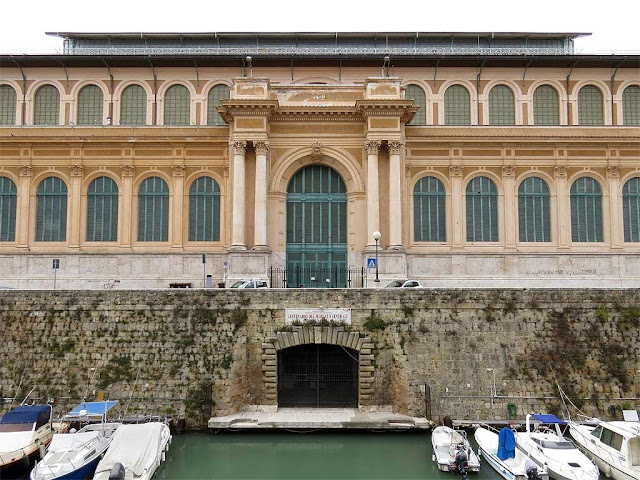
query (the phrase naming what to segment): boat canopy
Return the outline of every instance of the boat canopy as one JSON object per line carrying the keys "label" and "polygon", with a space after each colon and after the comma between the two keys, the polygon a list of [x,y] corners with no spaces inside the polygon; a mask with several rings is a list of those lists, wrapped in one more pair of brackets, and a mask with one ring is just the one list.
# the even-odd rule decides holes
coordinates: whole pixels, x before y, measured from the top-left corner
{"label": "boat canopy", "polygon": [[49,421],[51,414],[51,407],[48,405],[34,405],[30,406],[20,406],[6,413],[0,420],[0,424],[15,424],[32,423],[40,421]]}
{"label": "boat canopy", "polygon": [[504,460],[515,457],[515,448],[516,444],[515,437],[513,430],[508,427],[503,427],[500,431],[498,435],[498,446],[497,455],[500,460]]}
{"label": "boat canopy", "polygon": [[106,413],[118,404],[118,401],[101,401],[99,402],[83,402],[79,404],[72,410],[64,416],[63,420],[83,419],[90,417],[100,418],[106,415]]}
{"label": "boat canopy", "polygon": [[534,419],[538,420],[544,424],[556,424],[565,425],[568,423],[565,421],[560,419],[554,415],[552,414],[533,414],[531,415]]}

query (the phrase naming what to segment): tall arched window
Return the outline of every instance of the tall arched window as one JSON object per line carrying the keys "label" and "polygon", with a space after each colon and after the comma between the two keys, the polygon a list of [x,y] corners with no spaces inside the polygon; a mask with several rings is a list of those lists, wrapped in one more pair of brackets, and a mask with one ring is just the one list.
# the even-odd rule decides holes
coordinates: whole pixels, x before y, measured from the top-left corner
{"label": "tall arched window", "polygon": [[212,177],[202,176],[195,180],[190,187],[189,198],[189,241],[206,241],[211,242],[220,240],[220,189],[218,183]]}
{"label": "tall arched window", "polygon": [[468,90],[464,87],[460,85],[451,85],[445,92],[444,102],[445,112],[445,125],[471,125],[470,102],[470,96]]}
{"label": "tall arched window", "polygon": [[58,89],[52,85],[42,85],[36,92],[34,102],[34,125],[59,125],[60,96]]}
{"label": "tall arched window", "polygon": [[505,85],[497,85],[492,88],[489,94],[489,125],[515,125],[515,104],[514,95],[511,89]]}
{"label": "tall arched window", "polygon": [[16,121],[16,93],[13,87],[9,85],[0,85],[0,125],[15,125]]}
{"label": "tall arched window", "polygon": [[431,176],[421,178],[415,185],[413,193],[414,207],[414,241],[419,242],[442,242],[446,241],[446,193],[443,183],[435,177]]}
{"label": "tall arched window", "polygon": [[118,216],[118,188],[114,180],[104,175],[93,180],[89,186],[87,194],[87,223],[86,240],[90,242],[113,242],[117,241]]}
{"label": "tall arched window", "polygon": [[595,179],[586,176],[577,179],[573,184],[570,191],[571,212],[572,242],[603,242],[602,209],[602,193],[600,185]]}
{"label": "tall arched window", "polygon": [[408,125],[426,125],[426,97],[425,93],[423,89],[417,85],[408,85],[406,88],[406,99],[410,99],[414,101],[414,106],[420,108]]}
{"label": "tall arched window", "polygon": [[35,240],[41,242],[61,242],[66,240],[67,204],[67,187],[62,179],[55,177],[47,177],[41,181],[37,189],[36,200],[36,225]]}
{"label": "tall arched window", "polygon": [[640,177],[633,177],[626,182],[623,188],[623,215],[624,237],[624,242],[640,242]]}
{"label": "tall arched window", "polygon": [[17,191],[15,183],[9,177],[0,176],[0,242],[11,242],[15,241],[16,212],[17,206]]}
{"label": "tall arched window", "polygon": [[495,184],[491,179],[481,176],[473,178],[468,184],[466,190],[466,219],[467,241],[472,242],[494,242],[498,241],[498,192]]}
{"label": "tall arched window", "polygon": [[540,85],[534,92],[533,100],[534,118],[534,125],[559,125],[560,121],[559,114],[559,98],[558,93],[555,88],[549,85]]}
{"label": "tall arched window", "polygon": [[624,125],[633,125],[637,126],[640,125],[640,86],[636,85],[626,87],[623,93],[623,121]]}
{"label": "tall arched window", "polygon": [[166,91],[164,99],[164,125],[190,125],[190,94],[188,89],[182,85],[173,85]]}
{"label": "tall arched window", "polygon": [[140,85],[130,85],[124,89],[121,96],[120,119],[120,125],[145,125],[146,123],[147,97],[146,92]]}
{"label": "tall arched window", "polygon": [[101,89],[96,85],[88,85],[83,87],[78,94],[77,115],[77,125],[103,125],[103,94]]}
{"label": "tall arched window", "polygon": [[229,99],[230,96],[229,87],[225,85],[216,85],[210,90],[208,95],[207,124],[210,125],[225,125],[226,123],[222,118],[216,109],[220,104],[221,100]]}
{"label": "tall arched window", "polygon": [[579,125],[604,125],[603,95],[599,88],[593,85],[586,85],[579,90],[578,97],[578,109]]}
{"label": "tall arched window", "polygon": [[519,236],[520,242],[551,242],[550,196],[549,187],[543,179],[538,177],[528,177],[519,185],[518,194]]}
{"label": "tall arched window", "polygon": [[154,176],[146,179],[140,184],[138,195],[138,241],[145,242],[164,242],[168,241],[169,204],[169,190],[167,184],[162,178]]}

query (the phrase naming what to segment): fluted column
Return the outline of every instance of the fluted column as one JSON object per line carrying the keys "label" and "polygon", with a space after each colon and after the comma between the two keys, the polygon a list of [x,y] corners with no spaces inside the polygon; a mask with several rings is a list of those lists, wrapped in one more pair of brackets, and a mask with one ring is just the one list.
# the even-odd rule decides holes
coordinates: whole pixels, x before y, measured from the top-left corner
{"label": "fluted column", "polygon": [[81,193],[82,189],[81,187],[83,167],[82,166],[76,165],[71,165],[71,175],[70,200],[69,209],[70,231],[68,246],[74,248],[79,248],[80,239]]}
{"label": "fluted column", "polygon": [[120,240],[120,246],[127,248],[131,246],[132,222],[132,207],[133,195],[132,195],[134,167],[131,165],[125,165],[121,167],[122,175],[122,194],[121,192],[122,214]]}
{"label": "fluted column", "polygon": [[173,178],[173,225],[171,241],[171,248],[177,249],[181,249],[183,245],[183,214],[184,192],[184,173],[185,167],[181,165],[177,165],[172,168]]}
{"label": "fluted column", "polygon": [[620,170],[620,166],[609,166],[607,169],[607,174],[609,186],[609,216],[610,222],[609,226],[610,234],[610,244],[612,248],[622,248],[622,240],[621,236],[622,232],[621,226],[622,222],[620,219],[619,200]]}
{"label": "fluted column", "polygon": [[389,249],[398,250],[402,249],[402,212],[401,189],[401,154],[404,146],[402,142],[398,141],[388,141],[389,159]]}
{"label": "fluted column", "polygon": [[516,240],[516,215],[515,184],[515,174],[516,170],[514,166],[504,166],[502,169],[502,175],[504,191],[504,205],[505,217],[504,221],[505,241],[505,246],[508,248],[515,248]]}
{"label": "fluted column", "polygon": [[245,160],[247,141],[235,141],[230,143],[230,148],[233,155],[233,190],[232,223],[232,241],[231,250],[246,250],[245,239]]}
{"label": "fluted column", "polygon": [[453,165],[450,167],[451,187],[451,212],[453,236],[453,247],[462,248],[464,239],[463,232],[463,199],[462,192],[463,170],[463,166],[459,165]]}
{"label": "fluted column", "polygon": [[374,246],[372,234],[379,230],[379,190],[378,167],[378,154],[381,143],[377,141],[366,140],[365,145],[368,154],[367,171],[367,235],[367,245]]}
{"label": "fluted column", "polygon": [[570,213],[570,199],[567,193],[567,174],[568,168],[564,166],[556,166],[555,169],[558,219],[557,225],[558,235],[558,248],[569,248],[569,243],[571,236]]}
{"label": "fluted column", "polygon": [[17,218],[19,223],[18,238],[18,247],[27,248],[30,243],[29,235],[30,215],[30,210],[29,206],[30,198],[30,189],[32,178],[32,167],[28,166],[20,166],[20,183],[19,187],[20,203],[18,207],[18,211]]}
{"label": "fluted column", "polygon": [[255,184],[255,216],[254,220],[255,224],[254,237],[254,250],[268,250],[267,239],[267,214],[266,210],[267,206],[267,157],[269,149],[269,142],[265,141],[253,142],[256,155]]}

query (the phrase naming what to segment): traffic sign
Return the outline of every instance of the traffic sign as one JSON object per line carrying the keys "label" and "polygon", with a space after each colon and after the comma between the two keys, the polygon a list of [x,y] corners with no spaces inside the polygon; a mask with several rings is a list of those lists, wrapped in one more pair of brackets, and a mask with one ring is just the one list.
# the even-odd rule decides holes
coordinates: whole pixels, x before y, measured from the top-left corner
{"label": "traffic sign", "polygon": [[376,268],[376,266],[377,260],[374,258],[368,258],[367,261],[367,268]]}
{"label": "traffic sign", "polygon": [[59,269],[60,260],[58,259],[53,259],[53,269],[57,270],[58,269]]}

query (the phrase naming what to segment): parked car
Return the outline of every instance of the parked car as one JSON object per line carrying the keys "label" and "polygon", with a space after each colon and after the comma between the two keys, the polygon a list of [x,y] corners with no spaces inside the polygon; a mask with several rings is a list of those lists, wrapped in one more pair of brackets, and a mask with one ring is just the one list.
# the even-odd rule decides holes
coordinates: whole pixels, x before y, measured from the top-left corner
{"label": "parked car", "polygon": [[385,288],[425,288],[419,281],[415,280],[394,280],[385,286]]}
{"label": "parked car", "polygon": [[257,279],[247,279],[243,280],[240,280],[234,283],[230,288],[247,289],[252,288],[268,288],[268,284],[265,280]]}

